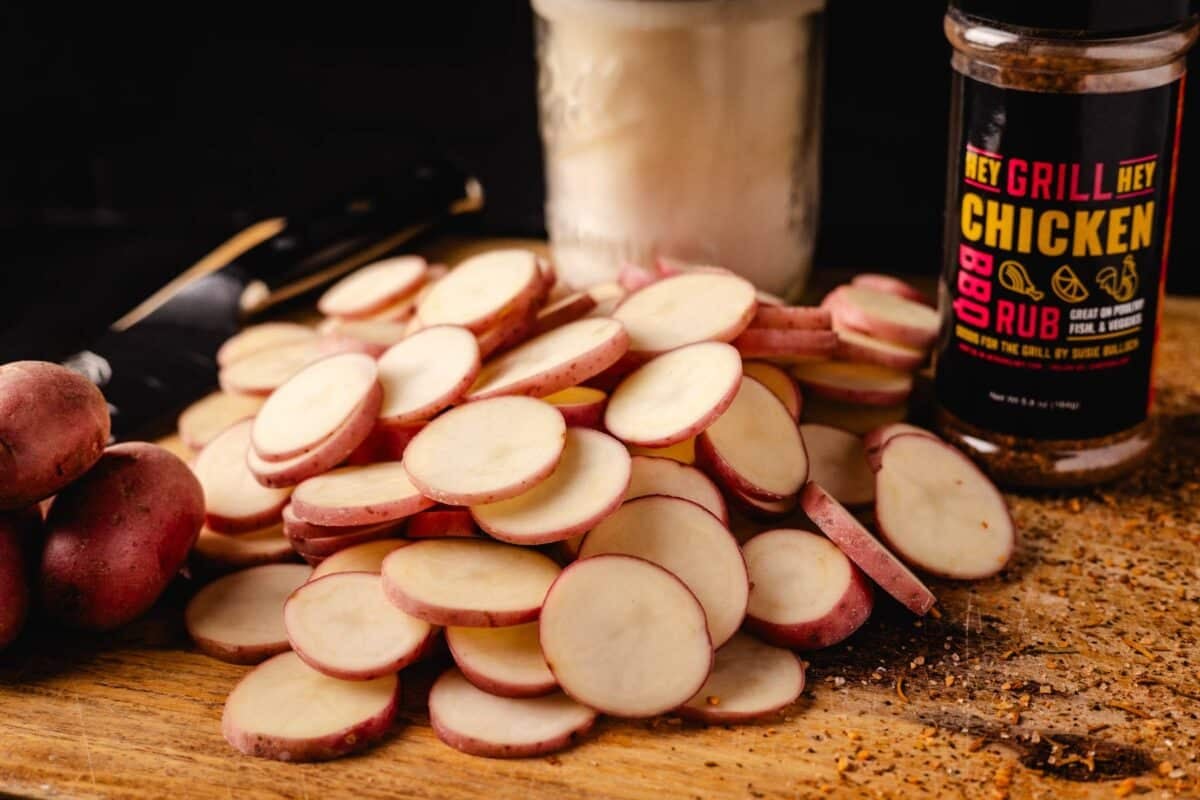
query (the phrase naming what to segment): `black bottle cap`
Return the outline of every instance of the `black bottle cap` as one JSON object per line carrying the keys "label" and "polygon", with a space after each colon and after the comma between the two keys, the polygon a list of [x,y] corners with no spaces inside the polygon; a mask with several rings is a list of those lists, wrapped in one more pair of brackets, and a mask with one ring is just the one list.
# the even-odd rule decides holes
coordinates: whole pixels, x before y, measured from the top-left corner
{"label": "black bottle cap", "polygon": [[1194,9],[1192,0],[950,0],[950,8],[974,19],[1003,26],[1045,30],[1060,35],[1082,38],[1100,38],[1144,34],[1172,27],[1191,19]]}

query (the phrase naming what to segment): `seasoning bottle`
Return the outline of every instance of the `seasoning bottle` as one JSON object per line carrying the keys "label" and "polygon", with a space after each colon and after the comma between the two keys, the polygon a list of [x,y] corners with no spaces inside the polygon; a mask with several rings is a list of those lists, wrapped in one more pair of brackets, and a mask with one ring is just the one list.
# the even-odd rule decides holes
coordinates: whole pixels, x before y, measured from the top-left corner
{"label": "seasoning bottle", "polygon": [[1168,252],[1185,76],[1185,53],[1197,36],[1197,23],[1183,0],[952,0],[943,26],[954,51],[943,278],[940,289],[943,324],[936,357],[937,422],[943,434],[971,454],[1002,484],[1032,487],[1073,487],[1111,480],[1139,466],[1152,450],[1152,371]]}

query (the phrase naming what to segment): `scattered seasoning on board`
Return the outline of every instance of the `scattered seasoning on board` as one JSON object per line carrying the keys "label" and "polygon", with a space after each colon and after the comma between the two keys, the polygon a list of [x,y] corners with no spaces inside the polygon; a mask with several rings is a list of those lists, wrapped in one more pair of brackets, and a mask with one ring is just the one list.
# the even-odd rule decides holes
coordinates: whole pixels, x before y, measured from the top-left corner
{"label": "scattered seasoning on board", "polygon": [[1007,0],[952,0],[944,24],[953,48],[954,85],[949,158],[941,335],[937,347],[937,423],[943,434],[968,452],[1002,484],[1050,488],[1090,485],[1123,476],[1145,462],[1154,444],[1152,370],[1171,227],[1186,53],[1197,36],[1197,23],[1182,0],[1102,0],[1032,3]]}

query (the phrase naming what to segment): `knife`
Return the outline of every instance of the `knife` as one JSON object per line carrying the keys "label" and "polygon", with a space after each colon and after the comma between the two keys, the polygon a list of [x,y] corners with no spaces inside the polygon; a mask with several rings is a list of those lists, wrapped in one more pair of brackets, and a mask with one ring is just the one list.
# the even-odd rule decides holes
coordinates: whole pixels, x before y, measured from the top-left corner
{"label": "knife", "polygon": [[98,340],[62,362],[100,386],[109,404],[114,439],[152,438],[169,433],[180,410],[216,385],[218,346],[256,316],[289,299],[326,284],[359,267],[392,253],[441,221],[483,209],[483,189],[478,181],[446,160],[423,161],[327,205],[305,213],[260,221],[231,237],[114,323]]}

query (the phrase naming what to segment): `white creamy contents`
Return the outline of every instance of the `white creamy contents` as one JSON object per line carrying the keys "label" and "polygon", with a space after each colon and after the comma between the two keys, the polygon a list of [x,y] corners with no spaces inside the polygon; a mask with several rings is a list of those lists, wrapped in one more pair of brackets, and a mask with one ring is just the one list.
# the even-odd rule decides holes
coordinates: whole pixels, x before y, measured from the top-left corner
{"label": "white creamy contents", "polygon": [[820,57],[815,16],[825,0],[532,0],[539,15],[540,99],[547,174],[547,219],[560,275],[576,286],[614,279],[623,259],[647,265],[658,255],[730,267],[772,293],[801,286],[809,270],[815,225],[818,164]]}

